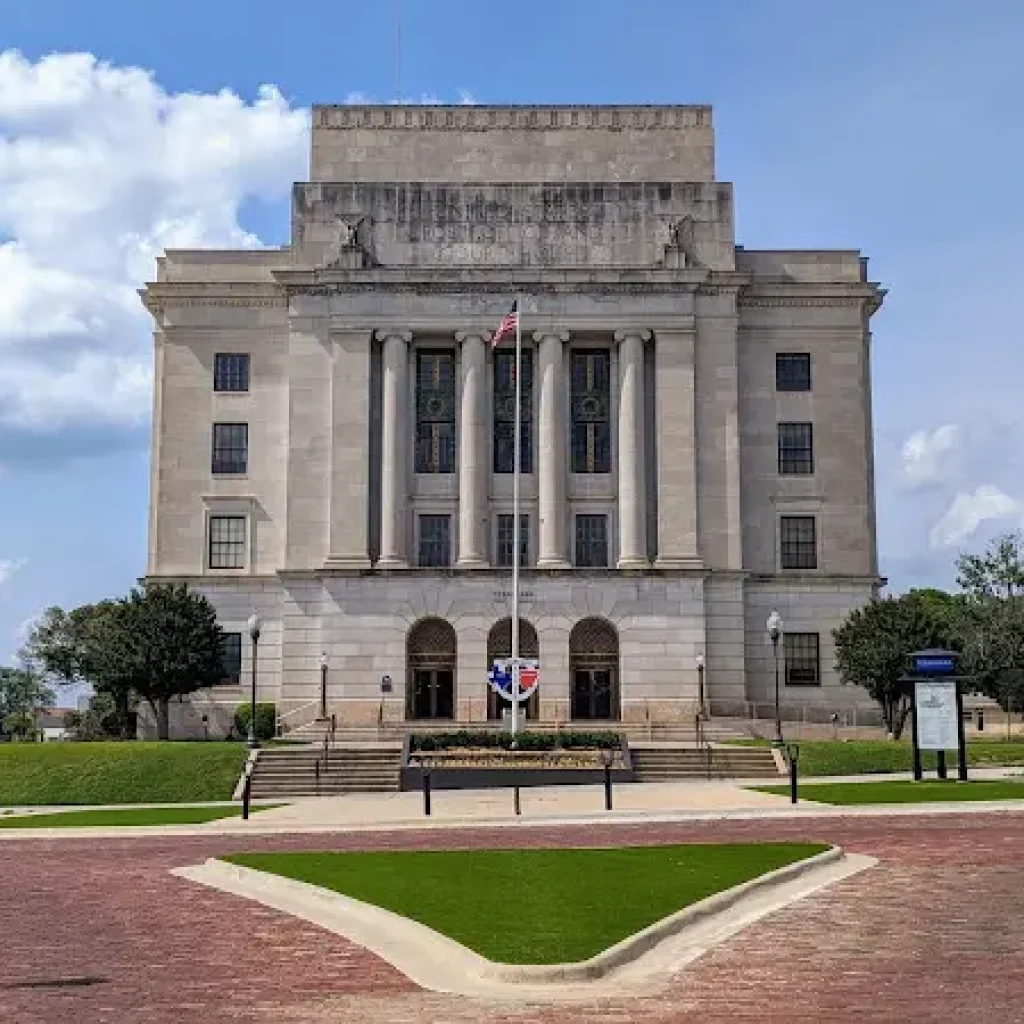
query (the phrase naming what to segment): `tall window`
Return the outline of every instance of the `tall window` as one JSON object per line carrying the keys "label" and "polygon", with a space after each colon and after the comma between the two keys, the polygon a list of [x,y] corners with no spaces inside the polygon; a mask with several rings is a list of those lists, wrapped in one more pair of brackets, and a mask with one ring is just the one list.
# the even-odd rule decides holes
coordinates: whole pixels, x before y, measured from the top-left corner
{"label": "tall window", "polygon": [[[510,514],[499,514],[497,518],[497,564],[501,567],[511,567],[513,563],[514,542],[513,533],[513,524],[514,516]],[[520,566],[525,566],[529,564],[529,515],[520,514]]]}
{"label": "tall window", "polygon": [[780,521],[780,546],[781,568],[786,569],[815,569],[817,564],[816,524],[814,516],[781,516]]}
{"label": "tall window", "polygon": [[456,404],[455,369],[455,356],[453,350],[439,351],[418,351],[416,362],[416,447],[415,468],[417,473],[451,473],[455,471]]}
{"label": "tall window", "polygon": [[450,515],[425,514],[419,516],[419,550],[418,564],[423,567],[447,567],[451,565]]}
{"label": "tall window", "polygon": [[[494,366],[494,472],[502,474],[514,472],[515,359],[515,351],[502,350],[495,353]],[[532,473],[533,429],[532,419],[533,371],[533,351],[524,348],[521,353],[521,423],[520,446],[521,472]]]}
{"label": "tall window", "polygon": [[578,567],[608,567],[607,516],[598,514],[580,514],[575,517],[575,562]]}
{"label": "tall window", "polygon": [[248,425],[243,423],[214,423],[212,445],[212,472],[216,474],[244,474],[247,470],[248,436]]}
{"label": "tall window", "polygon": [[242,516],[211,516],[209,522],[209,567],[216,569],[231,569],[246,568],[246,518]]}
{"label": "tall window", "polygon": [[776,358],[776,391],[811,391],[811,355],[806,353],[777,353]]}
{"label": "tall window", "polygon": [[811,422],[785,422],[778,424],[778,473],[783,474],[812,474],[814,470],[813,445],[813,430]]}
{"label": "tall window", "polygon": [[820,686],[819,634],[815,633],[784,633],[785,683],[788,686]]}
{"label": "tall window", "polygon": [[224,633],[222,641],[222,661],[224,673],[223,683],[239,685],[241,678],[242,637],[240,632]]}
{"label": "tall window", "polygon": [[571,361],[572,473],[607,473],[611,471],[610,384],[610,354],[607,350],[573,351]]}
{"label": "tall window", "polygon": [[247,353],[216,353],[214,367],[214,392],[245,392],[249,390],[249,372],[250,358]]}

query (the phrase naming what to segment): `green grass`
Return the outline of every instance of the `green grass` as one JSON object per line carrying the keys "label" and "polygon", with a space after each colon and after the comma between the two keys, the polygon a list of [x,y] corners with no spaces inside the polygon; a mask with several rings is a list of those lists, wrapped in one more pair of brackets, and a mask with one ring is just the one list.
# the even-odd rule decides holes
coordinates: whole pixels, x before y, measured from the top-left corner
{"label": "green grass", "polygon": [[0,743],[0,806],[39,805],[80,805],[148,803],[190,803],[230,799],[248,753],[243,744],[220,743],[94,742],[40,744]]}
{"label": "green grass", "polygon": [[[153,826],[187,824],[198,824],[241,815],[240,807],[178,806],[170,807],[102,809],[33,814],[0,815],[0,828],[35,828],[101,826]],[[270,807],[253,808],[251,814]]]}
{"label": "green grass", "polygon": [[[912,767],[912,749],[909,741],[863,740],[837,741],[825,740],[797,741],[799,748],[799,771],[802,776],[850,775],[910,771]],[[1024,740],[976,740],[968,743],[968,764],[974,766],[1003,766],[1024,765]],[[935,766],[935,754],[924,751],[922,759],[925,770],[933,770]],[[947,763],[955,766],[956,754],[954,750],[947,757]],[[766,745],[766,741],[744,741],[744,745]]]}
{"label": "green grass", "polygon": [[[962,783],[951,781],[924,780],[920,782],[904,781],[892,781],[837,783],[812,783],[800,788],[800,797],[806,800],[835,805],[897,804],[905,803],[1024,799],[1024,782],[996,780],[981,780]],[[761,792],[789,796],[789,786],[756,787]]]}
{"label": "green grass", "polygon": [[518,964],[548,964],[584,960],[657,921],[708,896],[829,848],[821,844],[765,843],[599,849],[352,853],[249,853],[224,858],[234,863],[308,882],[377,905],[431,927],[493,961]]}

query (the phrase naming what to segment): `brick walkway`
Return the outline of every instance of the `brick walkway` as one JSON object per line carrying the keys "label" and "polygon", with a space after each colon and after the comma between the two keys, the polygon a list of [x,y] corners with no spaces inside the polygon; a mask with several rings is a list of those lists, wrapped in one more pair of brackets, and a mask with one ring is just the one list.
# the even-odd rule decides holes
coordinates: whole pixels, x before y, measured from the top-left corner
{"label": "brick walkway", "polygon": [[[975,814],[966,816],[758,821],[545,829],[257,838],[143,838],[120,840],[29,840],[0,843],[0,1020],[99,1022],[284,1021],[403,1022],[604,1022],[745,1021],[774,1022],[859,1020],[1024,1021],[1024,891],[1020,870],[1024,846],[1024,815]],[[286,916],[170,876],[166,869],[238,849],[358,849],[759,840],[827,840],[882,859],[878,866],[759,922],[697,962],[657,996],[582,1006],[499,1006],[423,992],[365,950]]]}

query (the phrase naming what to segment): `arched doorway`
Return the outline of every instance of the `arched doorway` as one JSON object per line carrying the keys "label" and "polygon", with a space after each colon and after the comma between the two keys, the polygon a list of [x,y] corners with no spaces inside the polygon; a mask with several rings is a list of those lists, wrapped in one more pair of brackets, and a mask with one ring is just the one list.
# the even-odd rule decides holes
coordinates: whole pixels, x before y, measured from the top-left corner
{"label": "arched doorway", "polygon": [[406,715],[408,719],[419,720],[439,719],[450,720],[454,718],[455,698],[455,676],[457,657],[457,640],[455,631],[451,624],[439,618],[427,618],[419,621],[410,629],[407,639]]}
{"label": "arched doorway", "polygon": [[619,675],[618,667],[619,656],[618,637],[614,626],[605,620],[597,618],[588,618],[577,623],[570,633],[569,648],[571,687],[571,717],[575,720],[617,720],[620,716]]}
{"label": "arched doorway", "polygon": [[[496,622],[488,633],[486,670],[489,670],[496,659],[510,658],[512,653],[511,617]],[[520,658],[539,659],[539,645],[536,630],[529,621],[519,618],[519,638]],[[493,720],[501,720],[503,710],[509,709],[512,703],[499,696],[488,684],[488,719]],[[539,712],[539,686],[525,703],[527,720],[537,719]],[[543,686],[543,665],[540,685]]]}

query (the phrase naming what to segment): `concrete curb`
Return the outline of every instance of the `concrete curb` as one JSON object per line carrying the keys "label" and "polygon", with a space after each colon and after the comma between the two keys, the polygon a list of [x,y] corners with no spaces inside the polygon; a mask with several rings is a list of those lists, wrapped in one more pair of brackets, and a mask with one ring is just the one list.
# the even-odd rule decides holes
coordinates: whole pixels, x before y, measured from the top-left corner
{"label": "concrete curb", "polygon": [[244,764],[231,799],[235,802],[241,801],[244,793],[246,776],[251,763],[254,768],[260,751],[258,747],[249,751],[245,764]]}
{"label": "concrete curb", "polygon": [[386,910],[311,884],[211,859],[201,864],[172,870],[176,876],[258,902],[341,935],[373,952],[423,988],[468,996],[519,999],[526,997],[544,1000],[587,999],[603,994],[653,991],[665,983],[670,975],[761,917],[877,863],[873,858],[846,854],[836,846],[823,853],[776,870],[701,901],[651,925],[584,962],[557,965],[512,965],[495,963],[426,926]]}

